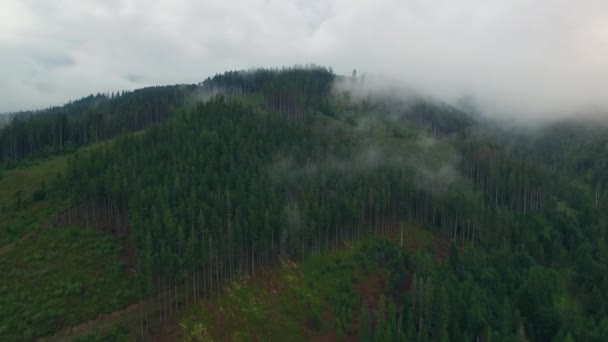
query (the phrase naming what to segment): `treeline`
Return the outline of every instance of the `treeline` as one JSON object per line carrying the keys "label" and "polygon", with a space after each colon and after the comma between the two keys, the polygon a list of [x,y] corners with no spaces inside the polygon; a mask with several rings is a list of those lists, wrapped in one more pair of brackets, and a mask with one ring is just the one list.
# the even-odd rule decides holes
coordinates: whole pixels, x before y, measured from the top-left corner
{"label": "treeline", "polygon": [[184,85],[151,87],[125,92],[92,95],[62,106],[39,111],[14,113],[4,127],[0,123],[0,162],[10,163],[33,157],[40,157],[107,139],[115,137],[122,133],[138,131],[147,127],[151,124],[165,121],[173,109],[184,107],[193,94],[194,101],[199,97],[209,98],[216,95],[233,96],[252,94],[261,95],[268,110],[276,111],[299,123],[305,121],[305,113],[312,108],[328,108],[325,100],[331,89],[331,85],[335,76],[331,70],[313,65],[279,69],[257,69],[249,71],[232,71],[209,78],[197,85]]}
{"label": "treeline", "polygon": [[331,90],[332,84],[335,77],[333,70],[313,65],[276,69],[258,69],[247,71],[234,71],[223,73],[207,79],[199,84],[203,95],[208,94],[212,95],[221,94],[228,97],[252,94],[262,95],[266,109],[279,112],[296,122],[302,123],[305,119],[305,115],[308,110],[316,108],[327,108],[326,100]]}
{"label": "treeline", "polygon": [[150,87],[128,92],[92,95],[62,106],[40,111],[13,114],[9,124],[0,128],[0,163],[10,163],[33,157],[39,157],[85,145],[117,136],[125,132],[131,132],[143,129],[151,124],[165,120],[173,108],[183,106],[186,99],[196,86],[192,85],[178,85],[176,86]]}

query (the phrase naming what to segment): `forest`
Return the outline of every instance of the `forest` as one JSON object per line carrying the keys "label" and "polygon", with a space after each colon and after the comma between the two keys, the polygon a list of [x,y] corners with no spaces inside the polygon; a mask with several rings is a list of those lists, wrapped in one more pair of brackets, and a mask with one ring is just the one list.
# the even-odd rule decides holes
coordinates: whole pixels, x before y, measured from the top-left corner
{"label": "forest", "polygon": [[[605,123],[567,120],[534,130],[506,130],[436,99],[420,97],[409,99],[367,91],[364,77],[335,75],[332,69],[313,65],[287,68],[232,71],[209,78],[195,85],[175,85],[89,96],[60,107],[14,114],[0,130],[0,272],[6,274],[0,286],[0,336],[3,340],[27,340],[59,334],[94,318],[133,306],[131,317],[112,324],[125,329],[97,331],[81,340],[148,339],[172,327],[174,339],[238,339],[229,331],[251,326],[240,338],[247,340],[310,339],[377,341],[601,341],[608,335],[608,273],[607,199],[608,127]],[[256,299],[255,280],[270,274],[285,285],[279,302],[257,317],[243,313],[219,330],[219,317],[209,315],[217,302],[240,311],[249,306],[242,298]],[[85,258],[85,272],[72,272],[73,281],[60,282],[51,264],[59,247],[67,260]],[[43,293],[33,295],[35,284],[52,278]],[[229,295],[238,292],[241,303]],[[273,322],[275,315],[287,317]]]}

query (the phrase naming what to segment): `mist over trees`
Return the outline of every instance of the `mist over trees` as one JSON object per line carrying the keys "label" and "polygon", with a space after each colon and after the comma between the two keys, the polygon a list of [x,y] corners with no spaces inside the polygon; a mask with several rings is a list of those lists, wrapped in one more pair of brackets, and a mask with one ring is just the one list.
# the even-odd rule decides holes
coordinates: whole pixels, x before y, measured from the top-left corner
{"label": "mist over trees", "polygon": [[[3,165],[108,140],[69,155],[68,169],[44,187],[44,197],[66,200],[70,205],[52,223],[94,227],[132,242],[140,301],[140,332],[142,336],[178,311],[181,306],[219,293],[230,280],[255,273],[282,260],[301,260],[371,237],[393,237],[395,244],[368,244],[358,258],[390,267],[383,299],[374,307],[342,299],[341,321],[360,319],[362,340],[478,340],[528,338],[532,340],[600,339],[606,331],[608,303],[600,295],[608,290],[606,218],[605,135],[590,135],[568,127],[532,137],[515,135],[511,140],[472,115],[435,100],[413,96],[406,98],[366,87],[364,76],[335,76],[330,68],[310,66],[290,68],[226,72],[191,86],[154,87],[122,94],[92,96],[59,108],[15,118],[0,131]],[[408,254],[402,248],[409,238],[403,227],[410,225],[423,228],[441,241],[437,250]],[[572,144],[563,142],[570,134],[578,140]],[[440,262],[434,262],[431,254],[439,254]]]}
{"label": "mist over trees", "polygon": [[[95,154],[74,159],[64,182],[58,189],[71,189],[68,195],[76,205],[72,219],[95,220],[99,212],[111,217],[128,217],[129,230],[137,244],[141,293],[147,296],[163,292],[182,281],[188,288],[187,301],[218,291],[226,281],[241,273],[255,274],[256,270],[286,257],[298,259],[336,247],[352,239],[399,230],[399,222],[407,221],[419,223],[456,245],[515,252],[536,260],[527,266],[549,267],[564,262],[561,256],[576,252],[591,258],[591,249],[606,249],[602,243],[585,252],[580,251],[581,244],[599,239],[600,230],[590,228],[601,224],[600,202],[595,202],[589,187],[570,182],[547,164],[533,159],[521,159],[491,140],[482,140],[470,133],[475,123],[465,114],[444,105],[417,100],[404,107],[368,102],[361,104],[346,100],[337,105],[328,95],[334,76],[325,69],[292,69],[226,73],[201,83],[202,91],[225,94],[192,108],[178,111],[165,125],[152,127],[141,136],[124,137]],[[441,186],[440,177],[427,181],[429,187],[420,187],[424,157],[417,164],[393,162],[414,149],[408,144],[418,142],[422,131],[439,144],[454,145],[455,151],[437,154],[446,161],[451,152],[460,156],[454,166],[462,179]],[[547,304],[518,298],[525,295],[516,281],[501,300],[525,317],[526,332],[540,339],[556,335],[557,325],[544,332],[538,324],[548,324],[535,312]],[[391,119],[386,124],[355,135],[351,132],[356,122],[341,121],[334,111],[338,106],[363,113],[376,110]],[[423,322],[422,314],[429,306],[427,298],[435,298],[427,283],[438,281],[419,275],[413,292],[417,331],[433,335],[437,330]],[[381,141],[380,152],[366,167],[359,156],[370,141]],[[457,324],[475,336],[484,336],[487,323],[464,321]],[[417,136],[401,136],[393,130],[401,122],[418,130]],[[240,103],[238,96],[250,94],[261,96],[260,107]],[[512,324],[505,333],[514,335],[524,320]],[[163,315],[171,314],[173,300],[169,294]],[[289,167],[269,170],[268,165],[284,164],[287,155]],[[604,282],[592,281],[583,286],[601,287]],[[525,270],[516,271],[523,277],[534,277]],[[434,284],[441,294],[446,285]],[[590,230],[577,230],[580,224]],[[519,303],[534,306],[528,310]],[[483,298],[481,306],[490,305]]]}

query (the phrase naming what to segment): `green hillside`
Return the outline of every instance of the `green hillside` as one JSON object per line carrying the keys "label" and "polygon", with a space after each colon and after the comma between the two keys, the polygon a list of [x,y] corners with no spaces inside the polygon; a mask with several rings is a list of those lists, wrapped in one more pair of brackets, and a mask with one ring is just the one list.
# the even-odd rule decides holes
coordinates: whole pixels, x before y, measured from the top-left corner
{"label": "green hillside", "polygon": [[[329,68],[311,67],[228,72],[191,86],[156,87],[130,93],[94,96],[43,112],[19,115],[0,130],[0,244],[1,290],[0,337],[4,340],[27,340],[46,336],[60,339],[295,340],[432,341],[489,340],[600,340],[608,334],[605,293],[608,289],[604,161],[608,154],[601,132],[593,135],[568,122],[560,134],[500,131],[449,105],[427,98],[402,99],[395,94],[375,94],[362,79],[334,75]],[[573,134],[576,146],[559,144],[562,135]]]}

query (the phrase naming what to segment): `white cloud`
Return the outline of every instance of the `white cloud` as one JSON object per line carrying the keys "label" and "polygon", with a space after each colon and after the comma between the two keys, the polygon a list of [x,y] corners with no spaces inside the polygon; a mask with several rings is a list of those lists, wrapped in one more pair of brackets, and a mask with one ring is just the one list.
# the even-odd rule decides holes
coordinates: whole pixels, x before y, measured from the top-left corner
{"label": "white cloud", "polygon": [[535,116],[567,113],[582,107],[607,105],[608,73],[608,1],[527,0],[461,0],[328,0],[171,1],[165,0],[3,0],[0,5],[0,111],[45,107],[99,91],[111,91],[157,84],[196,82],[217,72],[260,66],[280,66],[312,62],[332,66],[338,72],[349,73],[354,67],[361,71],[390,74],[417,88],[448,100],[467,94],[473,94],[490,110],[505,113],[512,112]]}

